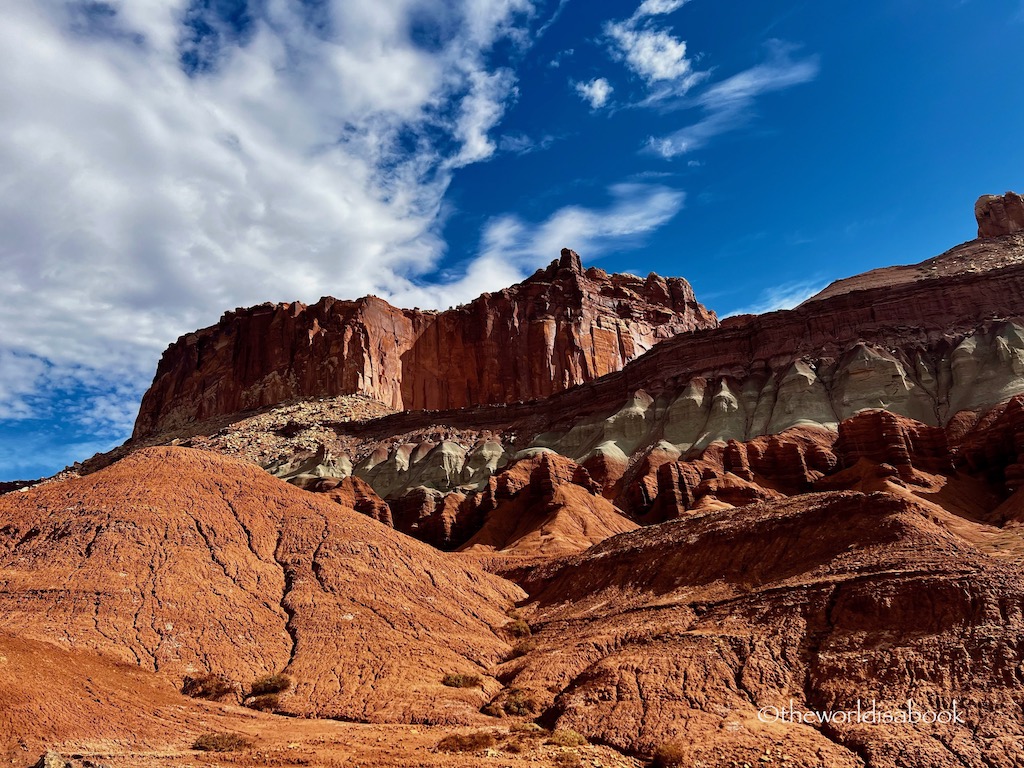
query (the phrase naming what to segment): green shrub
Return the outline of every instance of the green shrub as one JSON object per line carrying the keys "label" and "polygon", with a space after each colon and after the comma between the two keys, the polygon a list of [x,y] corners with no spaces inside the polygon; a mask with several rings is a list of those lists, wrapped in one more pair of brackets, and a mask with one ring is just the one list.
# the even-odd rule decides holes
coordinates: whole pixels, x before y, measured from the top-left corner
{"label": "green shrub", "polygon": [[686,753],[682,747],[676,744],[665,744],[658,747],[655,751],[652,763],[652,768],[683,768],[688,765]]}
{"label": "green shrub", "polygon": [[477,752],[494,746],[496,742],[494,736],[488,731],[476,731],[463,734],[452,734],[442,739],[436,746],[437,750],[448,752]]}
{"label": "green shrub", "polygon": [[588,743],[587,739],[577,732],[570,729],[560,729],[553,732],[547,743],[552,745],[566,747],[577,747],[586,745]]}
{"label": "green shrub", "polygon": [[538,647],[538,643],[536,639],[531,638],[527,638],[520,641],[513,646],[508,658],[509,659],[519,658],[526,655],[534,650]]}
{"label": "green shrub", "polygon": [[538,709],[538,705],[532,697],[524,691],[520,690],[512,690],[503,703],[503,707],[506,714],[513,716],[523,716],[535,713]]}
{"label": "green shrub", "polygon": [[446,686],[458,688],[473,688],[482,685],[482,679],[479,675],[473,674],[468,674],[448,673],[442,679],[442,684]]}
{"label": "green shrub", "polygon": [[281,673],[268,676],[259,679],[252,684],[250,691],[250,696],[257,696],[280,693],[289,689],[292,683],[291,679],[288,675]]}
{"label": "green shrub", "polygon": [[504,625],[503,630],[510,636],[514,638],[523,638],[528,637],[532,634],[531,629],[528,623],[522,619],[516,619]]}
{"label": "green shrub", "polygon": [[264,694],[251,698],[245,702],[245,706],[251,709],[266,712],[276,712],[279,708],[280,702],[280,698],[278,694]]}
{"label": "green shrub", "polygon": [[252,740],[238,734],[225,732],[203,734],[198,737],[193,744],[192,748],[196,750],[215,752],[227,752],[240,750],[252,746]]}
{"label": "green shrub", "polygon": [[511,733],[522,734],[538,738],[549,735],[547,730],[533,722],[522,722],[512,724],[509,729]]}
{"label": "green shrub", "polygon": [[486,705],[481,709],[482,713],[491,717],[502,718],[505,716],[504,710],[500,704],[492,701]]}
{"label": "green shrub", "polygon": [[231,682],[221,675],[211,673],[193,677],[184,677],[181,693],[192,698],[211,700],[217,700],[235,692],[235,687]]}

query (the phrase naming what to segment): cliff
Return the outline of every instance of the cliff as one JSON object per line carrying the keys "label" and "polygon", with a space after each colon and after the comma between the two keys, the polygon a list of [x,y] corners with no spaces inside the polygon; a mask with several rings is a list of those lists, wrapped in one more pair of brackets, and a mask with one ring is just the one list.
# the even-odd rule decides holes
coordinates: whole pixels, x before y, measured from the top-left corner
{"label": "cliff", "polygon": [[184,336],[168,348],[160,362],[152,386],[144,397],[133,434],[137,438],[205,419],[297,398],[363,393],[399,410],[443,409],[541,398],[618,370],[660,341],[686,331],[717,326],[716,316],[697,302],[689,284],[683,279],[608,274],[596,268],[583,269],[578,255],[566,249],[559,260],[517,285],[444,312],[399,309],[374,296],[347,302],[325,297],[315,304],[268,304],[226,313],[217,325]]}

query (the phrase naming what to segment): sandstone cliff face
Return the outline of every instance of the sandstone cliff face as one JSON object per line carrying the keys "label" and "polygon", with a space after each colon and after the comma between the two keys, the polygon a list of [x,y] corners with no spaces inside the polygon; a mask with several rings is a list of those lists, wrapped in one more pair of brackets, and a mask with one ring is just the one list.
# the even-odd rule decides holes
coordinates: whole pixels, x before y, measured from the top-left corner
{"label": "sandstone cliff face", "polygon": [[1024,197],[1011,191],[1002,196],[994,195],[987,195],[980,197],[975,206],[975,213],[978,223],[978,238],[986,238],[1002,236],[1024,231]]}
{"label": "sandstone cliff face", "polygon": [[182,337],[164,353],[152,386],[144,397],[135,430],[137,438],[204,419],[296,398],[363,393],[397,409],[440,409],[541,398],[618,370],[661,340],[689,330],[716,326],[716,316],[697,302],[686,280],[651,275],[645,280],[627,275],[609,275],[595,267],[584,271],[576,254],[564,249],[561,258],[518,285],[442,313],[398,309],[373,296],[351,302],[325,298],[310,307],[299,303],[260,306],[225,314],[217,325]]}

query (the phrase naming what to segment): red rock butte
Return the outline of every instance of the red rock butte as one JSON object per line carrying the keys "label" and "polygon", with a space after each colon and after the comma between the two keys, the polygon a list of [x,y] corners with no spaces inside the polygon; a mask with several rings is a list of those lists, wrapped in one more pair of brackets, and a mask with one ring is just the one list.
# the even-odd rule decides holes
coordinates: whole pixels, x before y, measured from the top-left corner
{"label": "red rock butte", "polygon": [[183,336],[165,351],[150,389],[144,397],[133,436],[141,437],[203,419],[298,398],[362,393],[400,410],[442,409],[538,399],[619,370],[659,341],[686,331],[717,326],[716,314],[698,303],[688,282],[683,279],[610,274],[595,268],[583,269],[578,254],[564,248],[560,258],[519,284],[444,312],[399,309],[372,295],[352,302],[325,297],[315,304],[268,304],[226,313],[217,325]]}

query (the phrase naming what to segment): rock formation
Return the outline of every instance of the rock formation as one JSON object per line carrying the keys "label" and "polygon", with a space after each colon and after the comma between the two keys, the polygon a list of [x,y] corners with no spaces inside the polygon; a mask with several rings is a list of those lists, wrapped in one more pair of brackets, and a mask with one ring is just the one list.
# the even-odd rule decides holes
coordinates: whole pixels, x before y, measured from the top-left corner
{"label": "rock formation", "polygon": [[[1020,560],[994,557],[962,536],[988,527],[970,522],[955,530],[916,503],[887,494],[822,493],[706,514],[619,535],[575,557],[534,568],[522,581],[531,598],[524,611],[534,630],[535,651],[524,659],[507,662],[502,674],[513,687],[534,697],[547,722],[630,752],[649,755],[662,745],[678,743],[685,765],[776,764],[785,753],[793,764],[870,767],[1015,765],[1021,760],[1024,728],[1018,705],[1023,657],[1017,637],[1024,627],[1018,606],[1022,600]],[[881,712],[905,710],[909,699],[921,710],[947,711],[955,698],[964,724],[883,727],[845,722],[828,728],[791,722],[766,725],[757,713],[794,705],[802,711],[856,709],[857,698]],[[1016,534],[1013,552],[1024,553],[1024,539]]]}
{"label": "rock formation", "polygon": [[5,631],[32,640],[97,652],[111,659],[160,673],[180,684],[184,676],[217,672],[244,687],[265,676],[283,671],[296,681],[274,709],[300,715],[393,722],[474,722],[488,685],[470,692],[441,685],[445,673],[481,673],[509,650],[505,640],[493,631],[508,621],[504,611],[523,595],[515,585],[484,573],[468,561],[452,559],[330,500],[295,488],[246,463],[186,448],[155,448],[142,451],[90,476],[0,497],[0,605]]}
{"label": "rock formation", "polygon": [[[327,763],[319,748],[339,722],[303,731],[301,716],[396,724],[386,731],[349,730],[346,737],[375,739],[370,751],[346,744],[339,763],[436,766],[585,764],[635,768],[658,754],[657,764],[724,766],[998,768],[1024,765],[1024,616],[1024,233],[1016,232],[1015,196],[979,201],[980,239],[918,264],[877,270],[834,283],[795,309],[714,323],[683,282],[586,272],[572,251],[520,285],[442,314],[397,310],[378,299],[264,307],[239,312],[171,347],[142,408],[136,440],[79,467],[83,475],[0,496],[0,757],[80,752],[95,739],[134,739],[125,766],[149,749],[176,766],[190,736],[212,724],[246,733],[272,733],[283,748],[230,760],[238,765]],[[284,671],[294,683],[265,707],[297,718],[245,713],[231,702],[198,704],[176,693],[184,678],[210,672],[229,679],[234,703],[257,677]],[[943,723],[763,722],[773,710],[855,712],[858,701],[880,714],[957,708],[959,720]],[[469,751],[456,759],[429,734],[439,724],[471,726],[452,737]],[[31,686],[66,687],[70,700],[50,701]],[[555,728],[548,753],[529,745]],[[95,735],[82,730],[79,718],[102,719]]]}
{"label": "rock formation", "polygon": [[480,529],[461,547],[462,551],[498,551],[509,553],[552,556],[577,553],[613,535],[634,529],[638,526],[620,512],[600,494],[600,486],[591,480],[586,470],[568,459],[551,452],[539,452],[517,462],[492,480],[484,493],[470,503],[480,522]]}
{"label": "rock formation", "polygon": [[978,224],[978,238],[989,238],[1012,234],[1024,231],[1024,197],[1011,191],[1002,196],[994,195],[985,195],[979,198],[975,206],[975,213]]}
{"label": "rock formation", "polygon": [[440,409],[541,398],[617,370],[661,340],[682,332],[717,325],[715,315],[699,304],[686,280],[650,275],[645,279],[582,268],[579,256],[566,248],[559,259],[518,285],[444,312],[397,309],[375,296],[347,302],[325,297],[315,304],[272,304],[226,313],[217,325],[182,337],[165,352],[150,390],[145,394],[135,429],[135,437],[182,427],[197,421],[294,399],[362,393],[398,409]]}

